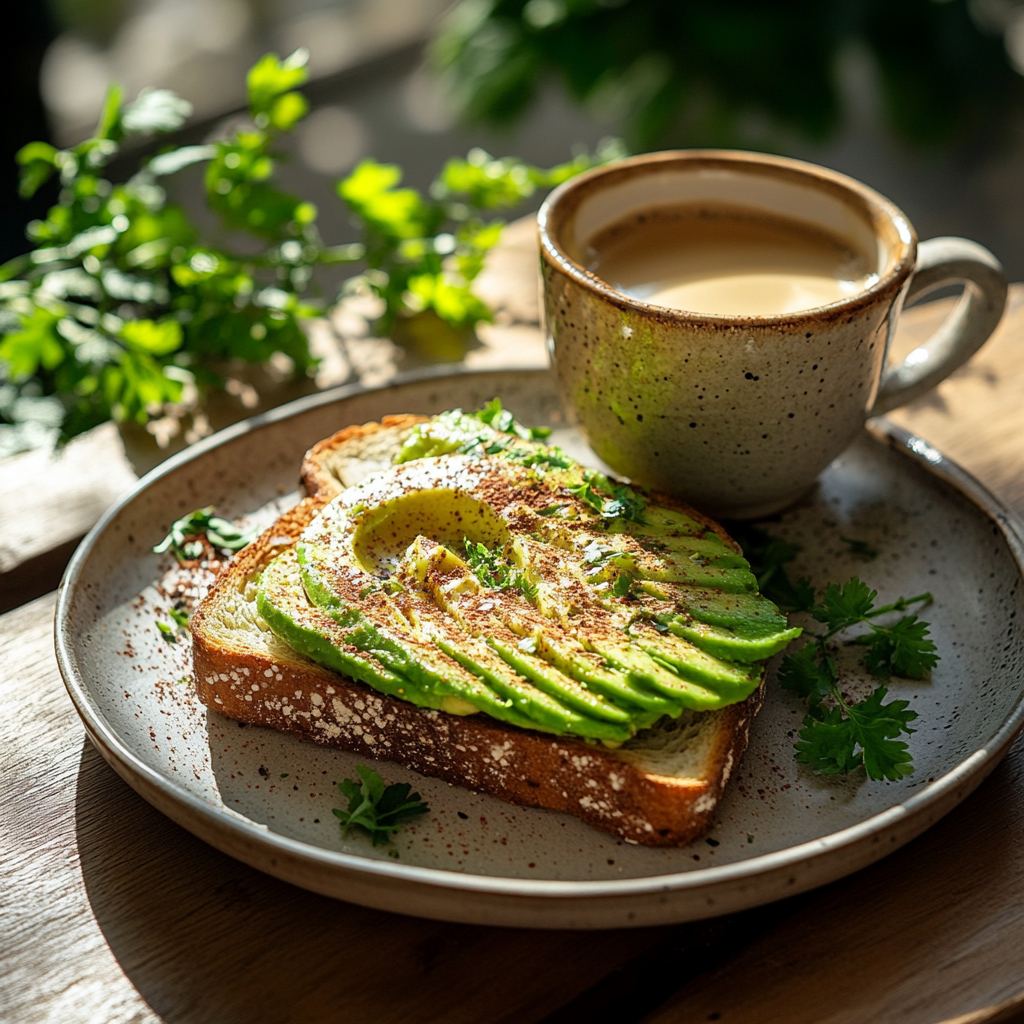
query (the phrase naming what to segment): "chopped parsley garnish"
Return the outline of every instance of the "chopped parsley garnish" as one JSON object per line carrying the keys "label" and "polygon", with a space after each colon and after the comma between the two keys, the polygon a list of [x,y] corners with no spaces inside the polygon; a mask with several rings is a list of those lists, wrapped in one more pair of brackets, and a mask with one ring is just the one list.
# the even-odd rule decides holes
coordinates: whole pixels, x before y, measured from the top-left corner
{"label": "chopped parsley garnish", "polygon": [[620,572],[615,579],[612,588],[613,595],[618,598],[624,598],[629,596],[634,584],[635,580],[633,576],[627,572]]}
{"label": "chopped parsley garnish", "polygon": [[511,433],[524,440],[541,440],[547,438],[552,432],[550,428],[530,428],[520,424],[508,410],[503,409],[500,399],[495,397],[474,414],[476,418],[494,429],[503,433]]}
{"label": "chopped parsley garnish", "polygon": [[240,530],[227,520],[213,515],[215,509],[211,506],[190,513],[175,522],[166,537],[152,549],[155,554],[162,554],[169,551],[180,561],[189,561],[199,559],[204,551],[201,542],[186,539],[205,536],[214,547],[233,552],[246,546],[254,540],[258,531],[254,528],[249,530]]}
{"label": "chopped parsley garnish", "polygon": [[177,625],[179,629],[184,629],[188,627],[189,621],[189,613],[185,610],[174,607],[170,607],[167,612]]}
{"label": "chopped parsley garnish", "polygon": [[642,496],[626,485],[613,485],[603,474],[587,472],[585,482],[577,487],[567,489],[569,493],[580,499],[592,508],[603,518],[609,520],[626,520],[642,525],[646,523],[643,514],[646,504]]}
{"label": "chopped parsley garnish", "polygon": [[188,628],[189,622],[189,613],[185,610],[171,606],[166,610],[174,624],[173,626],[161,620],[156,621],[157,628],[164,637],[171,643],[177,642],[179,632]]}
{"label": "chopped parsley garnish", "polygon": [[535,601],[538,595],[537,585],[529,580],[524,572],[506,561],[501,551],[490,549],[481,542],[474,543],[465,537],[466,559],[477,578],[485,587],[496,590],[517,589],[531,602]]}
{"label": "chopped parsley garnish", "polygon": [[356,768],[361,781],[346,778],[338,784],[339,791],[349,800],[348,810],[333,809],[333,813],[339,820],[344,838],[353,827],[369,835],[374,846],[387,845],[394,834],[408,821],[429,812],[429,808],[418,793],[410,793],[411,787],[408,783],[397,783],[386,786],[380,776],[374,771],[361,765]]}
{"label": "chopped parsley garnish", "polygon": [[566,469],[575,465],[575,461],[557,446],[547,446],[535,449],[514,449],[510,454],[510,459],[528,467],[537,467],[543,469]]}

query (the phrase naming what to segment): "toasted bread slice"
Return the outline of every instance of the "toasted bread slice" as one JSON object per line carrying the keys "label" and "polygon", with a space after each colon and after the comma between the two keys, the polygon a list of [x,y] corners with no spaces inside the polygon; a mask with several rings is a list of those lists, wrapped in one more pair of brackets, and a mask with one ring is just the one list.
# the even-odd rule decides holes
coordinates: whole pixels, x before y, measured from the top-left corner
{"label": "toasted bread slice", "polygon": [[482,714],[462,717],[422,708],[381,694],[324,668],[290,648],[273,633],[257,612],[256,595],[260,571],[297,538],[323,504],[308,497],[242,552],[219,577],[191,620],[197,693],[205,705],[239,721],[266,726],[398,764],[515,803],[571,813],[594,826],[632,841],[652,845],[682,845],[703,834],[732,770],[746,746],[749,724],[761,703],[763,686],[745,701],[714,712],[689,712],[644,731],[617,750],[505,725]]}
{"label": "toasted bread slice", "polygon": [[390,465],[394,452],[421,417],[406,416],[346,429],[318,444],[306,455],[301,478],[311,494],[239,555],[220,576],[191,621],[197,694],[207,706],[239,721],[266,726],[398,764],[514,803],[570,813],[595,827],[646,845],[684,845],[705,832],[728,778],[747,745],[749,725],[761,704],[765,680],[747,700],[712,712],[684,711],[679,719],[665,719],[614,750],[582,741],[506,725],[482,714],[457,717],[389,697],[327,669],[293,650],[273,633],[258,612],[255,599],[263,567],[294,542],[328,499],[372,472]]}

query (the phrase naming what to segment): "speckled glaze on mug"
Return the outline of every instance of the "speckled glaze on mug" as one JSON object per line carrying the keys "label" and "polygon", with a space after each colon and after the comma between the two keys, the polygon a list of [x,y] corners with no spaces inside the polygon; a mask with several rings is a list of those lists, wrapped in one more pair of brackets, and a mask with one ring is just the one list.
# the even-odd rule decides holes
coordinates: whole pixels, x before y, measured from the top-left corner
{"label": "speckled glaze on mug", "polygon": [[[539,214],[545,318],[548,342],[562,395],[595,452],[616,471],[723,517],[751,518],[779,511],[803,495],[826,466],[848,446],[868,417],[901,405],[928,390],[969,358],[996,328],[1005,306],[1006,282],[999,262],[983,247],[963,239],[941,238],[918,244],[913,228],[898,208],[873,190],[836,172],[797,161],[751,153],[686,151],[644,155],[595,169],[561,186],[546,201]],[[866,290],[843,300],[805,311],[752,317],[689,313],[650,304],[622,294],[585,269],[587,242],[606,227],[659,205],[730,202],[799,220],[851,240],[859,250],[876,254],[875,281]],[[886,368],[886,357],[901,308],[907,299],[954,281],[965,283],[964,295],[943,327],[899,366]]]}

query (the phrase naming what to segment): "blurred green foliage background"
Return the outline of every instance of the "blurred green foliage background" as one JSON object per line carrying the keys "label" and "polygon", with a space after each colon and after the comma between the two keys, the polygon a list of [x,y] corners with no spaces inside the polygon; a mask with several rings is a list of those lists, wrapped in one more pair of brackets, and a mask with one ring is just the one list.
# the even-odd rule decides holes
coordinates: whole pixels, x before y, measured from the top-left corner
{"label": "blurred green foliage background", "polygon": [[672,145],[785,147],[787,135],[820,142],[837,133],[844,115],[839,76],[840,57],[852,44],[865,48],[878,69],[885,122],[903,139],[927,147],[951,141],[964,132],[990,129],[1002,111],[1021,97],[1021,82],[1000,33],[969,10],[966,0],[628,0],[458,0],[433,46],[434,59],[449,77],[454,100],[463,116],[473,122],[508,123],[525,115],[546,78],[555,77],[575,99],[601,116],[617,121],[626,140],[636,151]]}

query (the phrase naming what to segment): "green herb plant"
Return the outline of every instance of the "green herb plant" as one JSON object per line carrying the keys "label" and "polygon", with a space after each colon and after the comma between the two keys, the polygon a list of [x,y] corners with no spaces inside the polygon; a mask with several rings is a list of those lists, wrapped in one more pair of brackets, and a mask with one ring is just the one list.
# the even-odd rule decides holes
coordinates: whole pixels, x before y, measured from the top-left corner
{"label": "green herb plant", "polygon": [[1001,135],[994,122],[1019,104],[1022,89],[1000,34],[1010,24],[1006,6],[969,0],[774,0],[725,0],[711,4],[697,0],[458,0],[440,25],[433,46],[434,62],[445,72],[454,101],[468,122],[507,125],[518,119],[554,81],[592,114],[620,125],[637,151],[671,145],[792,149],[795,137],[821,142],[839,130],[848,104],[842,71],[854,46],[875,76],[881,119],[904,140],[923,146],[947,142],[972,129],[981,137]]}
{"label": "green herb plant", "polygon": [[394,834],[407,822],[429,812],[429,806],[421,800],[418,793],[410,793],[411,787],[408,783],[397,783],[386,786],[381,778],[375,771],[360,765],[357,769],[359,781],[346,778],[338,784],[340,792],[348,799],[348,810],[333,809],[333,813],[339,820],[344,838],[353,827],[369,835],[374,846],[387,845]]}
{"label": "green herb plant", "polygon": [[[148,90],[126,105],[119,86],[110,86],[94,137],[63,151],[37,141],[19,151],[22,195],[30,196],[53,175],[60,177],[61,196],[46,218],[27,226],[33,250],[0,268],[0,415],[12,426],[45,414],[63,441],[111,418],[142,423],[187,405],[190,395],[224,383],[218,368],[233,358],[258,364],[279,353],[301,374],[313,365],[300,321],[315,311],[300,300],[316,264],[358,258],[349,248],[325,249],[315,231],[316,207],[276,188],[274,142],[306,113],[306,100],[294,89],[306,79],[306,52],[300,51],[283,61],[269,54],[249,69],[247,84],[251,124],[223,142],[172,149],[149,158],[125,183],[116,184],[104,176],[104,169],[128,141],[178,128],[191,111],[189,105],[167,90]],[[168,201],[163,180],[193,164],[205,164],[206,201],[219,218],[223,235],[239,243],[239,252],[225,243],[205,244],[181,207]],[[6,430],[5,447],[18,443]]]}
{"label": "green herb plant", "polygon": [[[790,581],[784,565],[798,553],[794,546],[753,527],[741,527],[737,532],[763,592],[783,610],[809,612],[825,631],[805,630],[806,644],[783,659],[779,674],[780,684],[807,701],[808,709],[795,745],[797,760],[823,775],[846,773],[862,768],[869,779],[895,781],[914,772],[908,744],[899,737],[915,732],[910,724],[918,717],[905,700],[884,702],[888,692],[884,682],[894,675],[912,679],[923,679],[939,661],[934,642],[928,637],[929,625],[912,613],[893,620],[893,616],[933,599],[929,592],[876,607],[877,593],[855,576],[843,585],[828,584],[819,600],[809,580]],[[862,664],[880,683],[865,699],[854,700],[845,695],[834,650],[835,640],[846,635],[848,644],[867,647]],[[851,637],[850,630],[867,628]]]}
{"label": "green herb plant", "polygon": [[600,514],[602,518],[613,521],[617,520],[630,521],[643,525],[646,521],[642,516],[647,503],[638,492],[626,485],[612,483],[604,473],[589,469],[584,471],[585,482],[578,487],[569,489],[570,493],[579,498]]}
{"label": "green herb plant", "polygon": [[336,189],[362,228],[366,270],[346,283],[347,292],[368,291],[380,300],[382,311],[373,328],[378,334],[392,336],[420,353],[440,347],[442,354],[460,359],[465,349],[464,335],[482,321],[490,321],[493,313],[471,288],[483,268],[486,255],[499,242],[505,222],[491,213],[515,209],[541,189],[550,189],[591,166],[621,157],[625,152],[618,140],[606,140],[592,157],[580,152],[572,161],[549,169],[535,167],[515,158],[494,158],[480,148],[472,149],[465,159],[450,158],[425,196],[413,188],[401,187],[402,169],[365,159]]}
{"label": "green herb plant", "polygon": [[239,551],[253,541],[258,531],[254,528],[241,531],[229,521],[214,515],[215,509],[211,506],[194,511],[174,522],[168,534],[152,551],[157,554],[172,552],[179,562],[192,561],[202,557],[204,546],[198,538],[205,537],[213,547],[229,552]]}
{"label": "green herb plant", "polygon": [[[222,388],[230,365],[273,363],[277,371],[303,377],[316,371],[302,323],[325,310],[312,296],[317,273],[334,264],[354,265],[342,293],[369,292],[380,301],[374,331],[406,341],[427,359],[460,358],[464,349],[450,346],[492,313],[471,289],[487,253],[499,240],[504,222],[491,212],[511,210],[532,195],[622,151],[613,144],[548,171],[474,149],[466,159],[449,160],[427,196],[400,186],[402,169],[365,159],[337,187],[362,241],[328,246],[317,231],[317,206],[277,187],[278,140],[304,117],[309,105],[298,89],[307,80],[307,52],[301,49],[283,60],[269,53],[247,72],[248,122],[223,141],[170,148],[142,159],[138,170],[121,184],[105,176],[108,165],[126,146],[181,127],[192,108],[168,90],[145,90],[127,104],[118,85],[110,86],[94,136],[67,150],[36,141],[19,151],[22,196],[30,196],[56,175],[61,187],[57,205],[26,229],[33,249],[0,267],[0,456],[55,439],[61,442],[109,420],[169,423],[171,437],[211,389]],[[220,225],[214,238],[204,238],[182,207],[168,200],[167,179],[196,164],[202,167],[206,202]]]}

